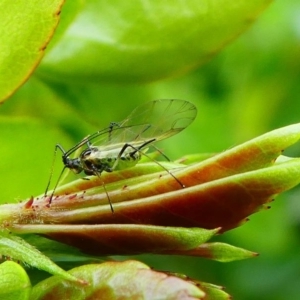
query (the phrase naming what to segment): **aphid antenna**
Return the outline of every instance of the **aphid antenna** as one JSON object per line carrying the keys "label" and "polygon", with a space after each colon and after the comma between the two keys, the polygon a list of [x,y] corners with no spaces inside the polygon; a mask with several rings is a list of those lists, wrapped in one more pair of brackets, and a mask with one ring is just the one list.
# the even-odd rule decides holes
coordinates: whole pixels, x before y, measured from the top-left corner
{"label": "aphid antenna", "polygon": [[[67,151],[64,150],[60,144],[55,145],[57,150],[57,147],[63,152],[64,156],[69,156],[77,150],[86,144],[90,149],[91,145],[91,140],[92,140],[101,135],[105,133],[108,133],[110,137],[113,130],[128,128],[126,127],[120,127],[119,123],[115,122],[111,122],[109,126],[106,128],[98,131],[86,137],[80,142],[78,143]],[[132,126],[127,126],[129,127],[131,127]]]}

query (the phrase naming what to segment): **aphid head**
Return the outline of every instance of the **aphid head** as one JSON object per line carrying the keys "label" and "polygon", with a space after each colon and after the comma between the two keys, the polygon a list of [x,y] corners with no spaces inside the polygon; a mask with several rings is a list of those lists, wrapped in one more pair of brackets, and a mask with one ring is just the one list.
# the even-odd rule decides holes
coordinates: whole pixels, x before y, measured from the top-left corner
{"label": "aphid head", "polygon": [[83,169],[80,163],[80,159],[79,158],[75,158],[73,159],[65,155],[63,155],[62,158],[62,160],[65,166],[66,167],[70,169],[76,174],[81,173]]}

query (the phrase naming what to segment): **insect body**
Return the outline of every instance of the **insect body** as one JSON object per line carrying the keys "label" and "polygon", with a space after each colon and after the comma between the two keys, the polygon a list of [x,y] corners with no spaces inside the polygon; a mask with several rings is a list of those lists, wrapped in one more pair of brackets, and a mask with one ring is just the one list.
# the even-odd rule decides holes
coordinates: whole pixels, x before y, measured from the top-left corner
{"label": "insect body", "polygon": [[[133,167],[137,164],[141,157],[153,143],[170,137],[180,132],[192,123],[196,116],[197,110],[193,104],[184,100],[170,99],[166,100],[156,100],[141,105],[134,110],[123,122],[111,123],[110,126],[87,137],[66,152],[61,145],[57,144],[55,148],[55,154],[58,148],[63,152],[62,159],[64,166],[59,178],[67,167],[76,173],[84,172],[87,175],[94,175],[99,177],[103,171],[107,172],[111,172],[128,168]],[[86,147],[78,157],[72,158],[70,156],[81,147]],[[51,204],[52,198],[59,181],[58,180],[50,197],[49,204]],[[48,188],[50,183],[50,179],[45,194],[47,194]],[[183,186],[169,171],[168,172]],[[112,205],[110,202],[111,210],[113,211]]]}
{"label": "insect body", "polygon": [[82,168],[87,175],[97,175],[97,173],[102,173],[103,171],[110,172],[117,170],[121,170],[135,166],[141,158],[141,154],[137,151],[133,151],[133,149],[128,147],[124,150],[118,148],[111,150],[101,150],[97,147],[91,147],[82,152],[79,159],[81,163]]}

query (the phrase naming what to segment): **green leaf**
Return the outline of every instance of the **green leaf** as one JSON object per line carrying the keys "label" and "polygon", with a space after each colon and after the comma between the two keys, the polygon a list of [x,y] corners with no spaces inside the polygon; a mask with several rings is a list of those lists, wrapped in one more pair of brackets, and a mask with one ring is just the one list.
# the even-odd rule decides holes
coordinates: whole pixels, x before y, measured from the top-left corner
{"label": "green leaf", "polygon": [[201,299],[206,295],[196,285],[177,277],[154,271],[144,264],[136,261],[127,261],[123,262],[108,262],[101,264],[94,264],[82,266],[69,271],[72,276],[79,277],[88,282],[88,285],[79,285],[68,281],[62,280],[56,276],[47,279],[41,282],[32,289],[31,300],[46,299],[53,297],[61,299],[77,300],[82,299],[124,299],[164,300],[189,299]]}
{"label": "green leaf", "polygon": [[3,232],[1,232],[0,237],[0,254],[20,261],[29,265],[48,272],[52,274],[58,275],[67,280],[76,281],[80,281],[80,280],[72,276],[62,269],[53,263],[49,258],[45,256],[35,248],[20,238]]}
{"label": "green leaf", "polygon": [[223,243],[205,243],[193,249],[180,251],[181,250],[169,251],[165,251],[164,255],[165,254],[182,255],[195,256],[199,256],[214,260],[221,262],[228,262],[256,257],[258,254],[241,248],[235,247],[231,245]]}
{"label": "green leaf", "polygon": [[7,300],[25,300],[30,299],[29,297],[31,288],[31,284],[27,274],[23,268],[18,264],[12,261],[6,261],[0,265],[0,298]]}
{"label": "green leaf", "polygon": [[112,224],[108,225],[51,225],[18,225],[12,226],[11,230],[16,233],[37,233],[45,235],[63,243],[65,243],[75,247],[86,253],[94,255],[119,255],[149,253],[163,253],[170,250],[188,250],[197,247],[208,240],[218,232],[218,229],[214,230],[207,230],[199,228],[184,228],[160,226],[140,225],[125,224],[119,225]]}
{"label": "green leaf", "polygon": [[[8,229],[18,234],[31,233],[45,234],[52,238],[79,248],[87,253],[106,254],[117,254],[191,250],[199,246],[215,232],[198,231],[179,227],[197,227],[211,229],[220,227],[225,231],[238,226],[250,215],[272,200],[275,195],[293,187],[300,183],[300,158],[287,159],[280,155],[283,149],[295,143],[300,137],[300,123],[275,130],[201,162],[186,166],[175,164],[171,171],[187,188],[181,188],[177,181],[165,171],[157,172],[157,166],[153,162],[148,175],[142,172],[149,168],[149,163],[141,164],[128,170],[102,174],[101,178],[92,178],[87,184],[75,182],[82,191],[69,195],[64,193],[73,192],[72,184],[61,190],[62,195],[54,197],[50,208],[48,197],[33,198],[24,203],[2,205],[0,212],[0,219],[5,222]],[[219,246],[210,254],[221,260],[228,260],[228,250]],[[116,212],[112,213],[108,204],[107,192]],[[245,257],[246,253],[231,253],[232,258]],[[106,193],[103,188],[102,179],[106,186]],[[143,242],[136,244],[136,238]],[[279,163],[274,163],[279,156]]]}
{"label": "green leaf", "polygon": [[106,2],[94,0],[85,1],[85,5],[75,22],[69,28],[60,41],[45,57],[39,69],[39,75],[60,82],[64,81],[97,82],[101,81],[120,82],[140,82],[154,80],[183,73],[204,63],[231,41],[248,28],[251,24],[269,4],[272,0],[238,1],[223,0],[215,2],[210,0],[200,1],[196,0],[180,1],[149,2],[145,3],[139,0]]}
{"label": "green leaf", "polygon": [[39,63],[59,21],[59,15],[64,0],[58,0],[45,1],[33,0],[29,1],[21,0],[14,1],[4,0],[0,4],[0,63],[1,67],[0,78],[0,100],[9,97],[21,84],[25,82]]}
{"label": "green leaf", "polygon": [[206,296],[207,299],[212,300],[229,300],[233,298],[221,289],[223,289],[223,287],[217,286],[209,283],[199,282],[199,287],[205,292]]}
{"label": "green leaf", "polygon": [[31,234],[33,235],[23,235],[22,237],[25,241],[33,246],[56,263],[66,262],[74,264],[79,263],[87,263],[89,262],[98,263],[102,262],[106,260],[106,258],[102,258],[98,256],[93,256],[81,253],[77,248],[75,248],[67,245],[50,239],[46,237],[39,235]]}
{"label": "green leaf", "polygon": [[[86,190],[87,186],[82,186],[82,193],[71,195],[63,195],[52,201],[51,209],[43,209],[49,203],[47,198],[36,199],[30,208],[22,210],[22,223],[31,222],[40,223],[40,211],[44,223],[61,223],[118,224],[127,223],[150,224],[164,226],[215,228],[222,227],[223,231],[236,227],[248,216],[261,208],[263,204],[269,202],[275,195],[293,187],[300,182],[300,159],[296,158],[281,163],[273,164],[280,155],[283,149],[295,143],[300,137],[300,123],[275,130],[222,153],[199,163],[171,171],[186,186],[183,190],[175,179],[164,172],[158,174],[154,172],[146,176],[133,177],[116,183],[109,184],[110,176],[116,178],[126,170],[113,174],[104,174],[100,177],[106,185],[111,200],[115,209],[115,214],[111,213],[106,194],[98,178],[90,180],[89,185],[93,184],[97,187]],[[25,204],[3,206],[0,213],[3,219],[7,217]],[[36,222],[31,212],[34,208],[36,212]],[[14,214],[14,221],[18,222],[19,214]],[[134,173],[135,167],[128,172]],[[69,192],[65,189],[63,193]]]}

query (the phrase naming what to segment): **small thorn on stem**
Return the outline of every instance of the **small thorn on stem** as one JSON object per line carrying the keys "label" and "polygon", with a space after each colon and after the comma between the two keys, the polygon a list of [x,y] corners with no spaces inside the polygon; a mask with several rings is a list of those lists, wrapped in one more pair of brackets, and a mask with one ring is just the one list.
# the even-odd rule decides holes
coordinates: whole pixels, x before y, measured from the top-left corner
{"label": "small thorn on stem", "polygon": [[77,197],[77,194],[76,193],[71,195],[67,198],[70,200],[71,200]]}
{"label": "small thorn on stem", "polygon": [[25,203],[24,208],[28,209],[31,208],[34,201],[34,197],[32,195],[29,200]]}

